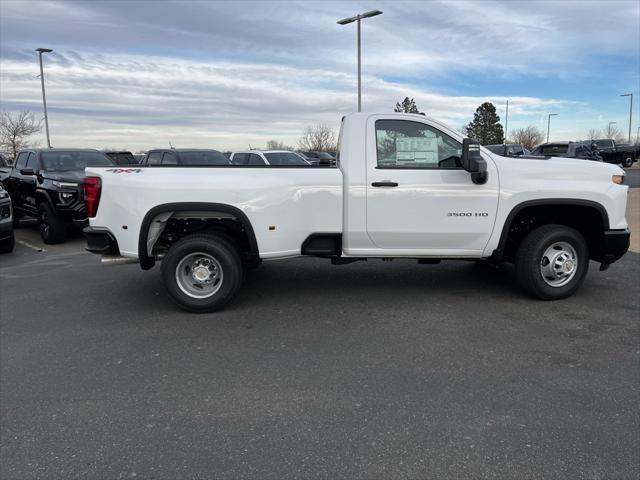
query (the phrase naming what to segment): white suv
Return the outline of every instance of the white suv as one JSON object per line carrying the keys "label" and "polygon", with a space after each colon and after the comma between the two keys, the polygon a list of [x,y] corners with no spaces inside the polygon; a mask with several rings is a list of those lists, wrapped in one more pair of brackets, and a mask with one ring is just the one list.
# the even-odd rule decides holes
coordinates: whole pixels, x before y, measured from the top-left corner
{"label": "white suv", "polygon": [[249,150],[230,153],[230,159],[233,165],[260,166],[307,166],[311,164],[302,157],[302,156],[294,152],[285,150]]}

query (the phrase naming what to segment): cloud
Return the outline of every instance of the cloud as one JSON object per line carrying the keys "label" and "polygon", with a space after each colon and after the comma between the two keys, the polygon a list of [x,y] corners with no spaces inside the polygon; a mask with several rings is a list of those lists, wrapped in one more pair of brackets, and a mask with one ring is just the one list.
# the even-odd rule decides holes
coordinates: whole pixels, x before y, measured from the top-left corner
{"label": "cloud", "polygon": [[[273,136],[293,145],[306,125],[316,123],[338,124],[341,116],[354,110],[356,102],[355,53],[355,25],[339,26],[335,22],[339,18],[372,8],[368,2],[185,1],[137,2],[90,1],[2,2],[0,20],[0,101],[4,109],[41,111],[41,100],[34,46],[53,47],[54,53],[46,56],[46,75],[52,134],[58,143],[73,146],[127,146],[135,149],[167,144],[169,138],[175,145],[232,148],[261,144]],[[562,113],[559,122],[571,122],[575,137],[581,135],[577,112],[595,120],[592,104],[571,91],[572,101],[560,98],[557,86],[637,85],[639,5],[637,1],[583,2],[529,1],[437,2],[394,1],[375,4],[385,15],[363,21],[363,99],[366,110],[388,111],[405,96],[413,97],[423,111],[457,128],[471,119],[474,110],[483,101],[493,101],[502,116],[507,92],[510,96],[509,126],[513,128],[531,123],[542,125],[547,112]]]}
{"label": "cloud", "polygon": [[[232,148],[264,144],[269,138],[280,138],[294,145],[306,125],[318,123],[338,125],[340,117],[355,110],[356,84],[353,74],[311,69],[304,70],[286,65],[200,61],[153,56],[100,54],[87,56],[76,52],[58,52],[47,61],[45,74],[52,135],[68,146],[128,146],[135,149],[167,144],[170,139],[174,145]],[[369,111],[391,111],[395,102],[407,95],[414,97],[423,111],[456,127],[467,121],[480,103],[490,100],[502,103],[505,99],[467,96],[448,96],[388,81],[369,75],[363,78],[364,103]],[[40,110],[41,102],[36,61],[21,60],[2,60],[0,80],[4,108]],[[561,109],[575,103],[558,100],[527,97],[511,98],[513,116],[535,116],[550,108]]]}

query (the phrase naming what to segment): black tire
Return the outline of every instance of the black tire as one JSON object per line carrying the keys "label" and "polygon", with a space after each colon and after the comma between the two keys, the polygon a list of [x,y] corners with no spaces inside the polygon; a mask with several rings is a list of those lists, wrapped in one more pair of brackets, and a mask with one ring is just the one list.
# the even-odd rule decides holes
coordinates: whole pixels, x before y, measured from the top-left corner
{"label": "black tire", "polygon": [[621,163],[622,167],[627,168],[629,168],[633,166],[634,160],[632,156],[630,155],[625,155]]}
{"label": "black tire", "polygon": [[[549,224],[536,228],[525,237],[520,245],[516,255],[516,273],[519,283],[526,292],[535,297],[545,300],[554,300],[566,298],[574,294],[584,281],[589,268],[589,253],[587,244],[583,236],[575,229],[562,225]],[[550,276],[544,277],[545,266],[550,265],[549,256],[545,256],[546,252],[551,251],[555,254],[558,250],[549,250],[553,245],[557,245],[561,242],[573,249],[577,262],[573,276],[566,283],[554,286],[549,283],[555,281],[562,282],[562,279],[554,279]],[[571,266],[571,260],[557,267],[560,274],[565,265]],[[553,270],[555,266],[551,265],[549,269]],[[560,264],[553,261],[555,265]]]}
{"label": "black tire", "polygon": [[38,207],[38,225],[41,237],[44,243],[49,244],[55,244],[64,242],[66,238],[67,226],[61,219],[56,216],[52,208],[45,202],[41,202]]}
{"label": "black tire", "polygon": [[10,238],[7,239],[0,242],[0,253],[9,253],[13,251],[15,244],[15,238],[13,234],[12,234]]}
{"label": "black tire", "polygon": [[[244,279],[244,269],[240,254],[235,245],[227,237],[205,234],[192,234],[180,240],[170,247],[161,264],[161,268],[164,285],[171,299],[181,308],[190,312],[200,313],[217,311],[226,305],[236,294]],[[192,269],[188,259],[193,258],[201,259],[207,256],[217,263],[216,272],[222,272],[219,280],[220,284],[211,284],[203,286],[193,279],[191,287],[179,283],[178,277],[189,276],[185,273]],[[206,295],[209,288],[218,290],[203,298],[198,298],[193,295]],[[202,293],[198,292],[198,288],[202,288]]]}

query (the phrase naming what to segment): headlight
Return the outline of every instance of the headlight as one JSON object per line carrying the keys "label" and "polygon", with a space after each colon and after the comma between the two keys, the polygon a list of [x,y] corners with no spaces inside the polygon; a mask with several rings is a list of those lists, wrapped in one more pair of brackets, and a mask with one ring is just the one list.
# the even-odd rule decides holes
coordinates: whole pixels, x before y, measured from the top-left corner
{"label": "headlight", "polygon": [[622,185],[624,182],[624,175],[613,175],[612,178],[612,182],[615,184]]}
{"label": "headlight", "polygon": [[0,199],[4,199],[8,197],[9,196],[7,192],[3,190],[0,190]]}

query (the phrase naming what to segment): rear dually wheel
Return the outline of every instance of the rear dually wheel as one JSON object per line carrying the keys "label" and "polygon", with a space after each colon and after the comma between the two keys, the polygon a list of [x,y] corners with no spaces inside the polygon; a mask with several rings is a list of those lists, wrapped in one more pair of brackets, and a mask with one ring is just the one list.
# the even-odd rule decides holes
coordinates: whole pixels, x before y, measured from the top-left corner
{"label": "rear dually wheel", "polygon": [[233,243],[225,237],[205,234],[193,234],[183,238],[171,246],[164,257],[161,266],[163,281],[171,299],[182,308],[191,312],[212,312],[220,309],[234,297],[242,283],[244,276],[243,264],[239,252]]}

